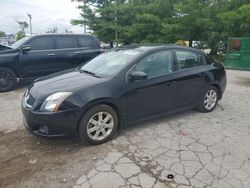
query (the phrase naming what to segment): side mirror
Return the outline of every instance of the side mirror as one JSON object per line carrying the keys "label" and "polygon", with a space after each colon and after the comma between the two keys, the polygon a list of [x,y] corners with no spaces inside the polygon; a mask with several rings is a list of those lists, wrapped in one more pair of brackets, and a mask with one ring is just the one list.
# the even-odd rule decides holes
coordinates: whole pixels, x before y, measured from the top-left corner
{"label": "side mirror", "polygon": [[32,48],[28,45],[24,45],[25,46],[22,46],[21,50],[23,51],[21,52],[25,52],[23,53],[30,51],[31,49]]}
{"label": "side mirror", "polygon": [[140,80],[144,80],[148,78],[148,76],[145,72],[139,71],[135,71],[136,72],[132,72],[130,75],[130,79],[131,81]]}

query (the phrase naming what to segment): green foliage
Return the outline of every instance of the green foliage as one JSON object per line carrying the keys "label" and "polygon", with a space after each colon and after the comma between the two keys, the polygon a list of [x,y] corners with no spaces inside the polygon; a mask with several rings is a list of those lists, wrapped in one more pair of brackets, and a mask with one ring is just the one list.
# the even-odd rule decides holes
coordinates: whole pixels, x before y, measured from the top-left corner
{"label": "green foliage", "polygon": [[245,4],[235,9],[226,11],[220,14],[218,14],[218,17],[225,28],[225,32],[226,32],[233,36],[250,36],[250,4]]}
{"label": "green foliage", "polygon": [[226,42],[227,38],[233,36],[250,36],[250,0],[163,0],[77,0],[84,3],[77,8],[82,10],[81,15],[83,19],[70,21],[74,25],[87,25],[89,29],[95,33],[103,42],[111,42],[115,41],[115,33],[118,32],[118,42],[126,44],[137,43],[174,43],[179,40],[188,40],[192,45],[192,41],[202,41],[206,43],[208,47],[212,48],[212,53],[215,53],[218,46],[222,41]]}
{"label": "green foliage", "polygon": [[25,33],[22,31],[20,31],[16,33],[16,41],[17,41],[25,37]]}
{"label": "green foliage", "polygon": [[28,28],[29,25],[28,24],[26,21],[17,21],[18,24],[22,32],[25,32],[25,29]]}

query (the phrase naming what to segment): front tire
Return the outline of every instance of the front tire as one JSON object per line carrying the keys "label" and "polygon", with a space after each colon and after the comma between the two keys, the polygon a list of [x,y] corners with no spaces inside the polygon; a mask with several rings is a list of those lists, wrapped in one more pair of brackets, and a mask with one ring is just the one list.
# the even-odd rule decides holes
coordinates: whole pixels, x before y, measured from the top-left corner
{"label": "front tire", "polygon": [[13,89],[17,82],[16,75],[9,69],[4,68],[0,68],[0,92],[4,92],[9,91]]}
{"label": "front tire", "polygon": [[98,105],[93,107],[86,112],[82,118],[80,122],[79,129],[79,135],[82,140],[86,141],[91,144],[98,145],[96,144],[101,144],[108,141],[109,140],[113,137],[117,129],[118,125],[118,118],[117,114],[114,109],[107,105],[101,104],[103,105]]}
{"label": "front tire", "polygon": [[206,113],[211,112],[215,109],[218,102],[219,93],[217,88],[213,86],[209,86],[205,92],[203,94],[200,100],[198,110],[199,108],[199,111]]}

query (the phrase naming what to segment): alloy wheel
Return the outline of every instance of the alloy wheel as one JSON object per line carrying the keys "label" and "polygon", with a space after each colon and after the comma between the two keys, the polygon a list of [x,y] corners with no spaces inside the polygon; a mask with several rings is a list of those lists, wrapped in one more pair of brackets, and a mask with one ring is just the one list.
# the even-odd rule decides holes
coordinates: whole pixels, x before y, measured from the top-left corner
{"label": "alloy wheel", "polygon": [[214,90],[211,90],[207,91],[207,92],[205,96],[204,103],[205,108],[208,110],[210,110],[214,108],[217,102],[217,92]]}
{"label": "alloy wheel", "polygon": [[12,76],[7,72],[3,72],[5,71],[1,72],[0,73],[0,90],[5,90],[10,88],[13,84]]}
{"label": "alloy wheel", "polygon": [[114,127],[114,119],[110,113],[106,112],[98,112],[92,116],[88,122],[87,127],[87,133],[90,138],[96,141],[100,141],[103,140],[108,137],[111,133]]}

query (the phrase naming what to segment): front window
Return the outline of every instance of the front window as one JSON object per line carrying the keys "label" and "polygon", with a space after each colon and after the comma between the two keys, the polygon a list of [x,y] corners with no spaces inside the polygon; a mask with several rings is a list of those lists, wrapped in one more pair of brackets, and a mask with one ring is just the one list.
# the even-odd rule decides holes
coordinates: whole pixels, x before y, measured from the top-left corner
{"label": "front window", "polygon": [[54,47],[54,42],[52,37],[37,37],[39,38],[35,38],[30,41],[29,41],[27,45],[30,45],[31,49],[31,51],[40,50],[46,50],[53,49]]}
{"label": "front window", "polygon": [[144,58],[137,63],[135,67],[135,71],[141,71],[147,74],[149,78],[150,77],[153,77],[162,75],[167,74],[172,72],[172,60],[173,62],[172,52],[170,51],[161,51],[149,55]]}
{"label": "front window", "polygon": [[10,46],[15,49],[19,47],[24,43],[30,38],[30,36],[26,36],[28,37],[25,37],[19,40],[13,44]]}
{"label": "front window", "polygon": [[130,63],[132,59],[136,58],[137,56],[143,52],[143,51],[135,49],[115,49],[98,56],[86,64],[81,67],[81,71],[92,73],[99,76],[113,76],[120,72],[122,69]]}

